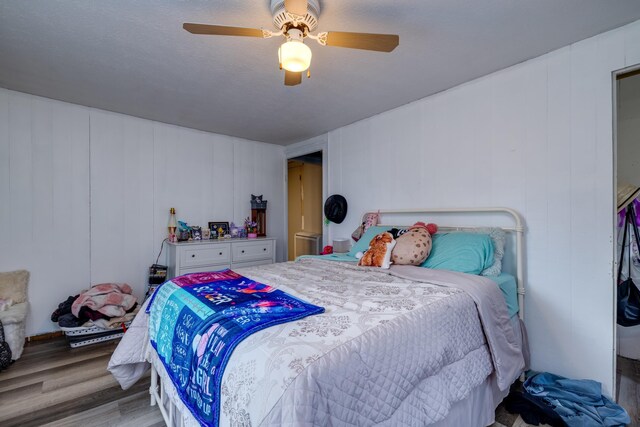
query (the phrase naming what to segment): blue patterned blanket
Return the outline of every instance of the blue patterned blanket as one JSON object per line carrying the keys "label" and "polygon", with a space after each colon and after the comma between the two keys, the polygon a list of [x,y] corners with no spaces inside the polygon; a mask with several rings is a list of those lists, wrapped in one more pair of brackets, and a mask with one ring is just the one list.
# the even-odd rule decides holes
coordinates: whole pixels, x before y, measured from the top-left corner
{"label": "blue patterned blanket", "polygon": [[324,308],[309,304],[275,288],[249,279],[227,269],[222,271],[190,274],[175,278],[160,286],[154,294],[147,310],[150,314],[149,327],[151,341],[174,384],[182,400],[201,424],[217,426],[219,420],[220,394],[222,375],[232,351],[244,338],[264,328],[323,312]]}

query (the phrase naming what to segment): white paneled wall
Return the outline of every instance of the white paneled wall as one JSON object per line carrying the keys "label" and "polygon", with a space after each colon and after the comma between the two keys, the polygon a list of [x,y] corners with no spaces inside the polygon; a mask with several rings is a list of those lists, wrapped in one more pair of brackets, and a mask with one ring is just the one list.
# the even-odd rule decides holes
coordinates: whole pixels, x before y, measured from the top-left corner
{"label": "white paneled wall", "polygon": [[477,206],[505,206],[514,208],[523,214],[527,224],[526,270],[527,275],[526,318],[531,346],[533,368],[579,378],[591,378],[603,382],[605,391],[611,394],[614,380],[614,357],[613,217],[614,195],[612,125],[612,71],[640,62],[640,22],[636,22],[402,107],[329,132],[329,194],[342,193],[349,201],[349,215],[341,225],[330,225],[330,237],[347,237],[357,225],[363,212],[376,209]]}
{"label": "white paneled wall", "polygon": [[154,165],[153,161],[154,145],[153,122],[96,110],[91,110],[91,283],[116,282],[131,283],[138,295],[142,292],[146,274],[144,267],[153,263],[153,252],[159,250],[154,244]]}
{"label": "white paneled wall", "polygon": [[188,129],[0,89],[0,223],[4,225],[0,244],[0,272],[24,267],[32,272],[29,296],[32,307],[26,332],[30,335],[57,329],[48,318],[59,302],[93,284],[109,281],[130,283],[138,297],[144,294],[148,266],[154,262],[166,231],[169,208],[175,207],[179,218],[191,224],[206,225],[208,221],[242,221],[249,213],[250,193],[263,194],[268,201],[268,233],[278,238],[277,260],[284,260],[284,171],[285,159],[283,147]]}
{"label": "white paneled wall", "polygon": [[89,109],[4,90],[0,90],[0,223],[2,227],[0,242],[0,271],[22,268],[31,271],[31,280],[28,292],[31,305],[29,331],[43,331],[53,329],[48,317],[60,301],[77,291],[78,287],[90,283],[89,256],[90,252],[89,227]]}

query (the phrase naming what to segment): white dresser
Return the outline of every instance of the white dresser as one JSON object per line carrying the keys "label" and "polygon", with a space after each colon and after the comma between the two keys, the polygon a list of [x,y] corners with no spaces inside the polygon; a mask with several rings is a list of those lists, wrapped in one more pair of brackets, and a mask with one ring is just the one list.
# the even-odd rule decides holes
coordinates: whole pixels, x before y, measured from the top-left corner
{"label": "white dresser", "polygon": [[169,243],[167,259],[168,266],[167,279],[190,273],[219,270],[227,268],[237,268],[275,263],[276,238],[266,238],[246,239],[208,240],[187,242]]}

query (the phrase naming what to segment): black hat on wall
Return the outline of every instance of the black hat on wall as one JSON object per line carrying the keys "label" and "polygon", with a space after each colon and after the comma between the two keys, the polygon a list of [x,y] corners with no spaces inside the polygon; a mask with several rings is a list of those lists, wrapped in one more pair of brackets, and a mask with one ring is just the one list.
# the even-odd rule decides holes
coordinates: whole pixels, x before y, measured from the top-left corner
{"label": "black hat on wall", "polygon": [[342,223],[345,218],[347,214],[347,202],[343,195],[335,194],[328,197],[324,205],[324,213],[327,219],[332,222],[338,224]]}

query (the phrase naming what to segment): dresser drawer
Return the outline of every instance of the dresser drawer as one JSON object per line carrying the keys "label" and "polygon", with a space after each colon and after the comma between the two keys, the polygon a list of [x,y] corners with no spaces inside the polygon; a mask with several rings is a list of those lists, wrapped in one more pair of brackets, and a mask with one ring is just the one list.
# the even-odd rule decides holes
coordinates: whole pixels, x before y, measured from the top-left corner
{"label": "dresser drawer", "polygon": [[263,241],[245,242],[233,244],[233,261],[234,263],[257,260],[268,259],[272,259],[273,255],[273,240],[267,240]]}
{"label": "dresser drawer", "polygon": [[185,268],[221,264],[228,264],[230,261],[230,244],[217,244],[213,246],[195,247],[182,248],[181,260],[180,262],[181,270]]}

